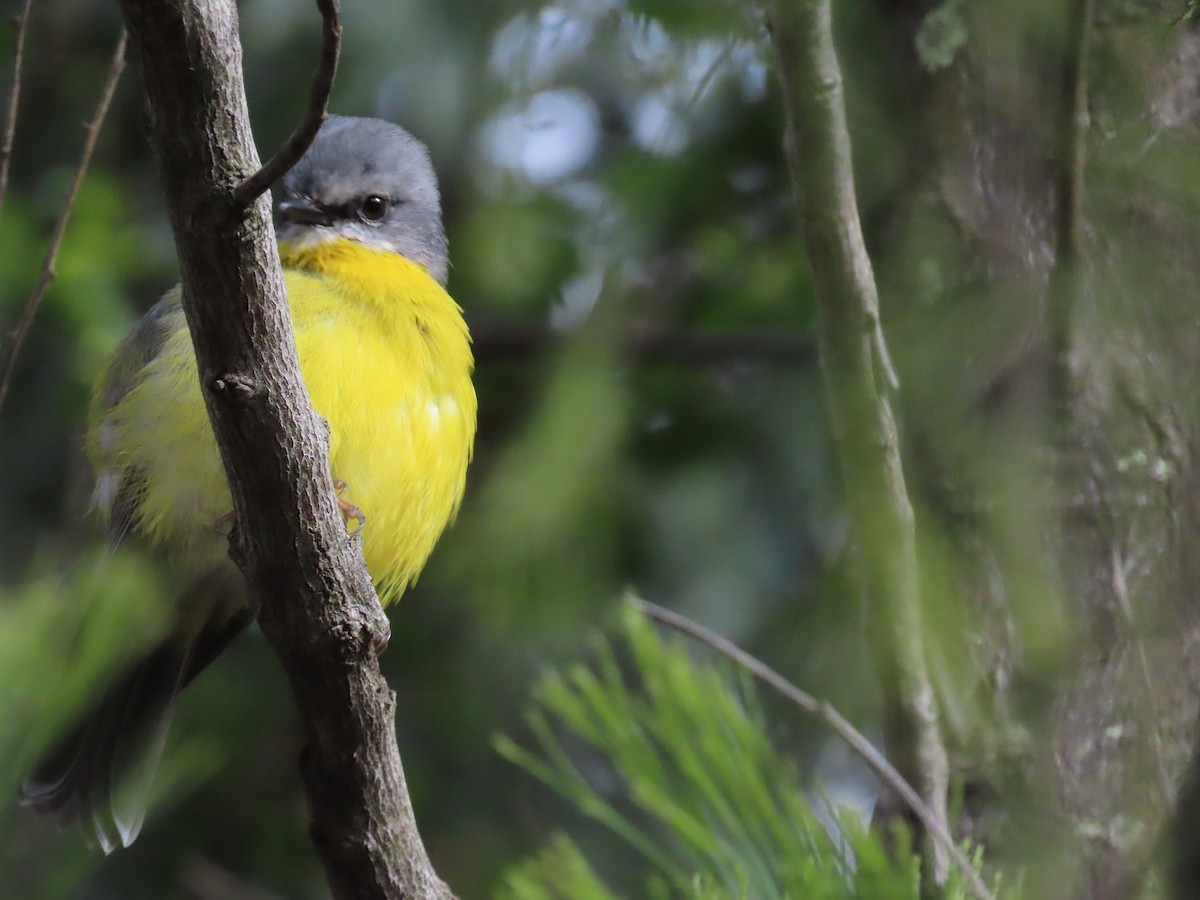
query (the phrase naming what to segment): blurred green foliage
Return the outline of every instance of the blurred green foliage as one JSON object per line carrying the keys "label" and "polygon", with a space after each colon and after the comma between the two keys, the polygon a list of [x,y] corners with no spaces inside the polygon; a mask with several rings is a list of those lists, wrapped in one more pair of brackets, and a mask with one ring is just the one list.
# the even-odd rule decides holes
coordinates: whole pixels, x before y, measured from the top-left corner
{"label": "blurred green foliage", "polygon": [[[44,749],[95,699],[107,680],[118,674],[128,656],[150,648],[168,625],[163,602],[168,587],[155,567],[130,552],[76,560],[62,574],[43,564],[36,567],[44,572],[12,590],[0,591],[0,706],[5,712],[0,727],[0,795],[16,800],[21,780]],[[50,872],[27,865],[37,855],[36,834],[21,826],[24,814],[11,801],[0,807],[0,833],[6,838],[0,851],[0,870],[5,872],[6,889],[13,896],[65,896],[85,874],[89,864],[83,846],[65,848]]]}
{"label": "blurred green foliage", "polygon": [[962,9],[967,0],[944,0],[938,6],[926,14],[916,35],[916,45],[922,64],[931,71],[943,70],[952,64],[958,51],[965,45],[968,39],[967,23]]}

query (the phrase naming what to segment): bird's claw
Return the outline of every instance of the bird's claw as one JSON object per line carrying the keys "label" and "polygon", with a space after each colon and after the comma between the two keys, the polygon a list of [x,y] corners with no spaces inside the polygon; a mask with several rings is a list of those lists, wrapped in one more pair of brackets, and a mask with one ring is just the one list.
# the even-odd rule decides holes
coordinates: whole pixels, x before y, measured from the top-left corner
{"label": "bird's claw", "polygon": [[[337,506],[345,522],[356,521],[356,526],[349,532],[351,536],[358,536],[365,526],[366,518],[360,508],[346,500],[341,496],[348,486],[346,482],[334,479],[334,486]],[[236,513],[233,509],[216,519],[213,526],[221,536],[229,537],[236,523]]]}
{"label": "bird's claw", "polygon": [[358,524],[348,533],[353,537],[359,535],[365,526],[366,518],[361,509],[343,498],[342,495],[348,487],[347,483],[339,479],[335,479],[333,483],[336,495],[335,499],[339,510],[346,524],[353,520]]}

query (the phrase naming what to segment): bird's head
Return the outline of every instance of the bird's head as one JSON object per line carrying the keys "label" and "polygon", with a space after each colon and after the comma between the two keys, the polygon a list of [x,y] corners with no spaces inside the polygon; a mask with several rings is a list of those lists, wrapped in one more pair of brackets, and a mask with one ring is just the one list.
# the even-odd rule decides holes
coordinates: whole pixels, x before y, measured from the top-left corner
{"label": "bird's head", "polygon": [[424,266],[437,281],[445,286],[449,263],[437,181],[426,147],[403,128],[380,119],[332,116],[324,122],[309,150],[276,187],[275,226],[279,242],[305,249],[330,240],[347,239],[373,249],[394,252]]}

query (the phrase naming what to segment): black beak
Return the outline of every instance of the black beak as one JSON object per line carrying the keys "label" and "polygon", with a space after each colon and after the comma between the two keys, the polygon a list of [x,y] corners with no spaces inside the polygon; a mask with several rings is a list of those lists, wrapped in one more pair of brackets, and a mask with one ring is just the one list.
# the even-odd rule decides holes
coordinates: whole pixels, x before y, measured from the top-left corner
{"label": "black beak", "polygon": [[310,200],[297,198],[284,200],[278,204],[278,210],[281,217],[290,222],[309,225],[332,225],[335,219],[333,214]]}

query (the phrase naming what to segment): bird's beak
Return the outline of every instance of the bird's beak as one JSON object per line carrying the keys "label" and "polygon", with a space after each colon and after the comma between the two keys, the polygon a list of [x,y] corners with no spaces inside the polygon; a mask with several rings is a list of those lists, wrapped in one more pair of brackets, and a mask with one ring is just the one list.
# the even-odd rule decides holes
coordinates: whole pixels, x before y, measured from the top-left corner
{"label": "bird's beak", "polygon": [[312,201],[307,199],[296,198],[281,201],[278,205],[278,212],[283,219],[296,224],[317,225],[331,225],[334,221],[334,217],[331,212],[319,206]]}

